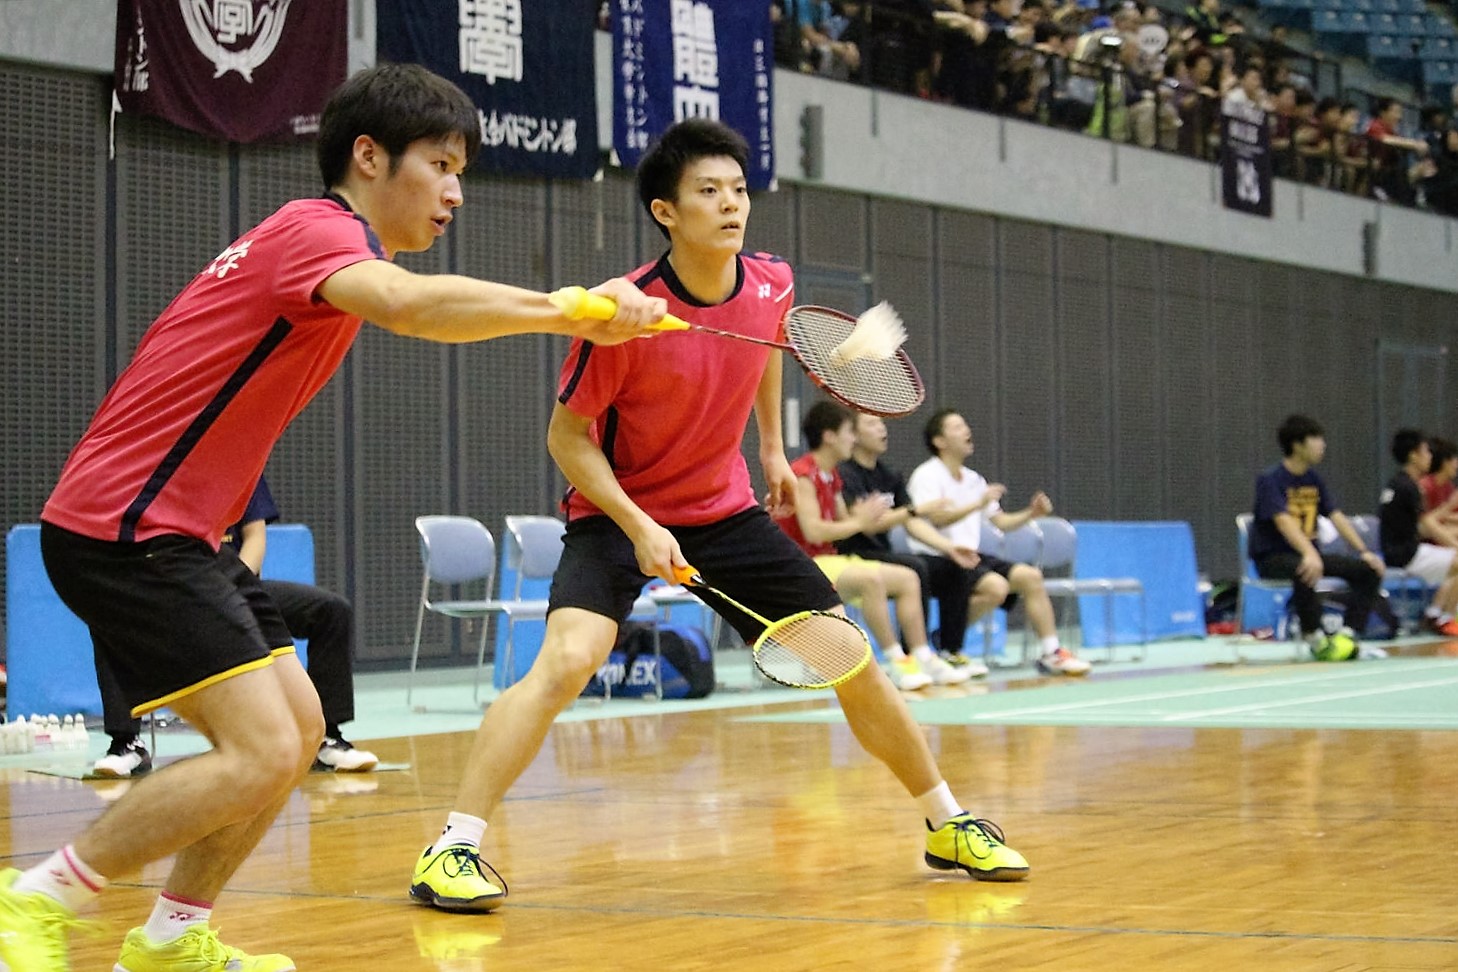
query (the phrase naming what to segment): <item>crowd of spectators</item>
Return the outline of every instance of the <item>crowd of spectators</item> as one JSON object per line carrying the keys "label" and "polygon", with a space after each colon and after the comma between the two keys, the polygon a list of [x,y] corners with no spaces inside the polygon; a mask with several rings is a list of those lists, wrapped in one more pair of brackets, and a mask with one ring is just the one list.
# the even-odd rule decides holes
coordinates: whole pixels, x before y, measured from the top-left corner
{"label": "crowd of spectators", "polygon": [[1284,27],[1258,38],[1216,0],[1196,0],[1178,16],[1135,0],[773,0],[777,61],[781,66],[1205,159],[1218,158],[1222,109],[1241,103],[1266,111],[1276,174],[1313,184],[1458,215],[1458,135],[1449,106],[1425,108],[1417,136],[1403,134],[1403,105],[1388,98],[1361,105],[1315,94],[1314,59],[1287,46]]}

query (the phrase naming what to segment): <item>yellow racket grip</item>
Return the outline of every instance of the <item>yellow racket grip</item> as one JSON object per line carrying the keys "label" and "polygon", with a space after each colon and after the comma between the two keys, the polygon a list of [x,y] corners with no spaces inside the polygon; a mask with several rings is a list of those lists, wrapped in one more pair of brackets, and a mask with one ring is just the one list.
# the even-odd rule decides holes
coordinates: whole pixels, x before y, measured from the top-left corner
{"label": "yellow racket grip", "polygon": [[[617,311],[617,303],[610,298],[594,294],[579,286],[569,286],[550,293],[549,300],[570,320],[580,320],[586,318],[597,320],[610,320]],[[688,323],[671,315],[666,315],[663,319],[653,324],[647,325],[645,329],[657,331],[686,330],[690,327]]]}

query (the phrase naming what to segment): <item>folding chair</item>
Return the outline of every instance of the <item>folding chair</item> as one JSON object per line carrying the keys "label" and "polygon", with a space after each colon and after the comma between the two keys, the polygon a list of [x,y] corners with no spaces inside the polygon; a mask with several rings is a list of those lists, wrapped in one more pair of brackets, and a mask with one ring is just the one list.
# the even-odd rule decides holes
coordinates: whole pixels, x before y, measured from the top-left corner
{"label": "folding chair", "polygon": [[[507,635],[500,664],[505,665],[502,684],[507,687],[515,682],[514,653],[514,624],[522,620],[545,621],[549,602],[544,599],[523,599],[521,595],[524,581],[550,579],[555,573],[563,551],[564,522],[554,517],[526,515],[505,517],[507,533],[507,565],[515,575],[513,596],[501,600],[501,611],[507,616]],[[652,623],[655,664],[655,698],[661,700],[663,688],[661,649],[658,628],[659,605],[651,597],[641,594],[635,601],[628,619],[645,620]],[[604,701],[611,699],[611,683],[603,677]]]}
{"label": "folding chair", "polygon": [[[480,668],[483,663],[487,633],[486,617],[503,610],[500,602],[490,598],[495,569],[495,542],[489,530],[476,519],[463,516],[428,515],[415,518],[415,526],[420,535],[423,575],[407,687],[407,706],[411,700],[424,620],[427,611],[453,618],[476,618],[482,620],[477,659],[478,685]],[[432,585],[453,586],[481,582],[484,597],[479,599],[431,600]]]}
{"label": "folding chair", "polygon": [[[1425,607],[1436,591],[1421,578],[1401,568],[1388,565],[1383,573],[1382,590],[1391,596],[1394,612],[1400,621],[1409,625],[1415,630],[1420,630]],[[1381,553],[1382,548],[1380,533],[1380,518],[1374,514],[1361,514],[1350,517],[1351,522],[1368,549]],[[1342,540],[1339,551],[1355,557],[1355,552]]]}
{"label": "folding chair", "polygon": [[[1077,553],[1077,533],[1072,523],[1062,517],[1048,516],[1029,524],[1041,537],[1039,568],[1045,572],[1044,587],[1050,597],[1070,598],[1086,595],[1101,596],[1104,600],[1105,643],[1109,662],[1115,658],[1114,596],[1124,595],[1137,597],[1139,604],[1141,649],[1132,660],[1141,661],[1148,643],[1147,599],[1142,581],[1136,577],[1074,577]],[[1047,571],[1069,571],[1069,576],[1046,577]]]}
{"label": "folding chair", "polygon": [[[1248,551],[1248,535],[1253,514],[1243,513],[1235,517],[1238,539],[1238,552],[1243,572],[1238,589],[1236,611],[1238,632],[1234,642],[1236,662],[1245,661],[1240,647],[1245,637],[1244,624],[1245,595],[1248,589],[1265,590],[1276,594],[1277,621],[1286,612],[1293,584],[1289,580],[1269,579],[1260,577]],[[1346,583],[1340,579],[1322,577],[1314,587],[1318,594],[1333,593],[1348,590]],[[1295,656],[1299,659],[1307,657],[1306,646],[1298,639],[1295,643]]]}

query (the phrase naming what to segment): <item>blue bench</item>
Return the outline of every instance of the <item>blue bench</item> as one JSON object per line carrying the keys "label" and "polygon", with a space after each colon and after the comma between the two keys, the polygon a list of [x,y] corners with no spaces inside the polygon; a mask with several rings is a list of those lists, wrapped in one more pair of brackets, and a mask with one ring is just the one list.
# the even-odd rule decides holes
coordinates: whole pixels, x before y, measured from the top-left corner
{"label": "blue bench", "polygon": [[[89,630],[61,601],[50,583],[41,558],[39,524],[24,524],[13,527],[7,535],[6,639],[7,709],[9,716],[82,713],[92,716],[102,715]],[[310,584],[314,583],[314,542],[310,528],[301,524],[275,524],[268,527],[264,577]],[[299,641],[301,662],[307,663],[305,644]]]}

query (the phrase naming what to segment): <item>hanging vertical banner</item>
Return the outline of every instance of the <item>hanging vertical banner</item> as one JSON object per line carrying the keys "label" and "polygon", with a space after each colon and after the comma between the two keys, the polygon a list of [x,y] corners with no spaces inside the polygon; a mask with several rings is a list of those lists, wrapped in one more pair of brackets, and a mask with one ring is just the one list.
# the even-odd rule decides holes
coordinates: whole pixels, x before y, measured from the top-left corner
{"label": "hanging vertical banner", "polygon": [[623,165],[634,168],[653,138],[678,121],[692,117],[716,118],[735,129],[748,140],[750,148],[748,181],[751,188],[766,189],[774,178],[772,103],[773,50],[769,0],[611,0],[613,42],[613,145]]}
{"label": "hanging vertical banner", "polygon": [[1242,104],[1227,104],[1223,107],[1221,136],[1222,199],[1224,207],[1269,218],[1273,215],[1273,158],[1270,146],[1270,133],[1266,112],[1258,107]]}
{"label": "hanging vertical banner", "polygon": [[460,85],[477,107],[481,117],[482,149],[476,164],[497,172],[572,178],[589,178],[599,170],[593,38],[597,4],[591,0],[413,0],[376,4],[378,60],[420,64]]}
{"label": "hanging vertical banner", "polygon": [[330,92],[344,80],[346,74],[348,9],[345,0],[118,0],[115,60],[115,95],[122,111],[158,116],[182,128],[216,138],[243,143],[265,140],[292,140],[317,135],[320,114]]}

